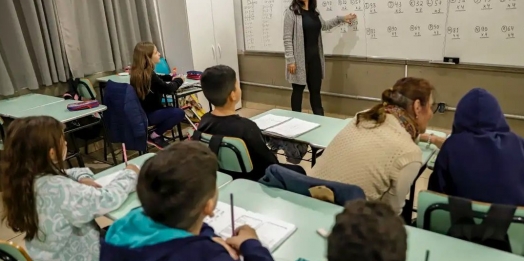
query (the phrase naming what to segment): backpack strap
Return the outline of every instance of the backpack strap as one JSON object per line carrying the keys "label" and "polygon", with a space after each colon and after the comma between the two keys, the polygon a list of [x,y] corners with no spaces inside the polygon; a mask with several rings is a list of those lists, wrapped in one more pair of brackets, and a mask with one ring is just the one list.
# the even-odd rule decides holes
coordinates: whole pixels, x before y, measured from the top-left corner
{"label": "backpack strap", "polygon": [[196,130],[193,133],[192,137],[191,135],[191,140],[200,141],[201,141],[201,135],[202,133],[200,131]]}
{"label": "backpack strap", "polygon": [[218,135],[213,135],[210,140],[209,145],[210,150],[213,151],[218,157],[219,150],[223,140],[224,136]]}
{"label": "backpack strap", "polygon": [[474,213],[472,209],[472,205],[471,201],[466,199],[455,197],[449,197],[449,211],[451,218],[451,226],[448,232],[448,235],[453,237],[460,238],[465,238],[469,240],[473,237],[473,226],[475,226],[475,223],[473,219]]}
{"label": "backpack strap", "polygon": [[483,221],[481,225],[483,232],[483,239],[491,238],[497,240],[505,240],[510,225],[511,225],[514,215],[516,211],[516,206],[500,205],[492,204],[488,211],[487,216]]}

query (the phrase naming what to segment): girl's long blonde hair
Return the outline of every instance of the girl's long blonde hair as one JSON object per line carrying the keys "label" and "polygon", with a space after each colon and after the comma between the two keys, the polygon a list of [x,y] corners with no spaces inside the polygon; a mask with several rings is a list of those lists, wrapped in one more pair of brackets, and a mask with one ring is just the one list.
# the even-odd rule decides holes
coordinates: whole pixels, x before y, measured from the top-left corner
{"label": "girl's long blonde hair", "polygon": [[[35,190],[35,179],[43,175],[61,175],[65,176],[63,159],[64,125],[54,118],[47,116],[35,116],[14,120],[8,127],[4,144],[3,156],[0,162],[0,185],[3,191],[2,198],[4,210],[0,217],[13,231],[25,233],[25,240],[39,239],[38,228],[39,222]],[[55,151],[56,159],[52,159],[50,153],[51,148]]]}
{"label": "girl's long blonde hair", "polygon": [[150,89],[151,85],[151,80],[152,74],[154,70],[155,65],[152,60],[152,57],[155,49],[155,45],[150,42],[140,42],[135,46],[133,56],[133,61],[130,74],[130,83],[136,91],[138,96],[142,101],[146,96]]}

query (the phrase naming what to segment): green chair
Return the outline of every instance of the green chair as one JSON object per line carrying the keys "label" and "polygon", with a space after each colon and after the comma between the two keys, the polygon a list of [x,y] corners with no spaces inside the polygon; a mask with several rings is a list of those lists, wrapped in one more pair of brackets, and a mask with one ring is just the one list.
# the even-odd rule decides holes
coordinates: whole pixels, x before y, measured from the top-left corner
{"label": "green chair", "polygon": [[[5,260],[1,256],[7,254],[9,258],[13,258],[17,261],[32,261],[32,260],[28,254],[25,250],[25,249],[17,245],[12,242],[2,241],[0,241],[0,260]],[[11,259],[7,258],[7,261]]]}
{"label": "green chair", "polygon": [[[447,234],[452,225],[449,209],[449,200],[450,196],[430,191],[421,191],[418,195],[418,202],[417,206],[418,212],[417,223],[417,227],[427,230],[442,234]],[[518,207],[507,232],[511,247],[513,253],[524,257],[524,207]],[[485,217],[492,204],[474,201],[471,201],[472,208],[474,215],[474,220],[478,225]]]}
{"label": "green chair", "polygon": [[219,136],[221,135],[212,135],[192,130],[189,133],[192,140],[196,140],[208,145],[211,150],[217,155],[219,163],[219,170],[231,173],[236,173],[239,175],[231,174],[235,178],[248,178],[248,174],[253,170],[253,166],[251,160],[248,150],[243,140],[238,138]]}

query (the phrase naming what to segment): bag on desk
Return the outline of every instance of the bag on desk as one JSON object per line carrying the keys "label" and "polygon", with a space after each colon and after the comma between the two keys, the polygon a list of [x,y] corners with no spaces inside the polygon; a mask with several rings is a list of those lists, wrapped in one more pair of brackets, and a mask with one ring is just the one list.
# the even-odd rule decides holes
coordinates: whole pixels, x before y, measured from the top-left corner
{"label": "bag on desk", "polygon": [[69,104],[67,105],[67,109],[70,111],[76,111],[89,109],[98,107],[101,104],[96,100],[88,100],[90,101],[85,101]]}

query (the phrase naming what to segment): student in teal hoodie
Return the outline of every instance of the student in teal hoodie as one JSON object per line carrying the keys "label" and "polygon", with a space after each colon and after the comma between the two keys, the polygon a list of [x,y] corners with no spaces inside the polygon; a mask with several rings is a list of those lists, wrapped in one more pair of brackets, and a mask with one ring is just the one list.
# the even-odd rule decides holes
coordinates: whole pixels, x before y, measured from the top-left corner
{"label": "student in teal hoodie", "polygon": [[129,261],[133,260],[148,261],[173,261],[177,260],[226,261],[237,260],[241,254],[245,261],[269,261],[273,260],[269,251],[261,245],[254,230],[246,226],[240,227],[236,232],[236,236],[230,238],[225,241],[216,236],[212,228],[203,222],[207,216],[212,217],[216,206],[218,190],[216,186],[216,173],[218,169],[218,162],[216,156],[206,146],[194,141],[188,141],[180,143],[173,144],[146,161],[140,172],[136,191],[143,207],[134,210],[111,226],[101,247],[100,261]]}

